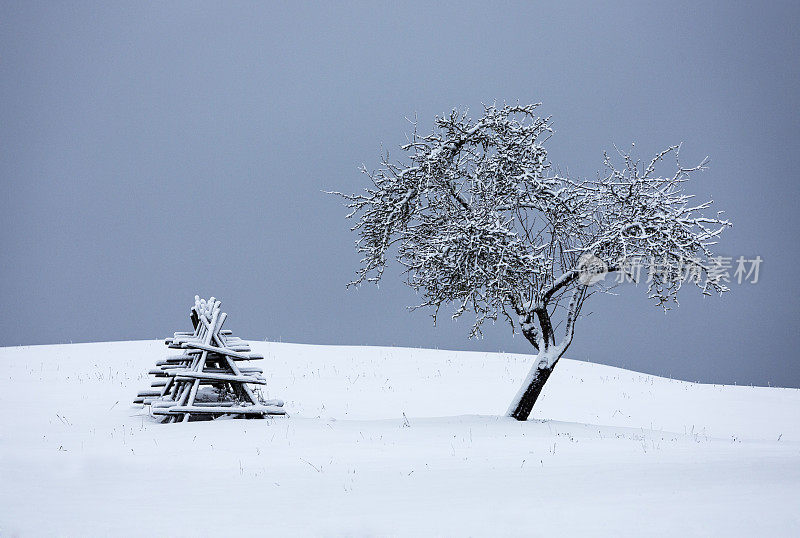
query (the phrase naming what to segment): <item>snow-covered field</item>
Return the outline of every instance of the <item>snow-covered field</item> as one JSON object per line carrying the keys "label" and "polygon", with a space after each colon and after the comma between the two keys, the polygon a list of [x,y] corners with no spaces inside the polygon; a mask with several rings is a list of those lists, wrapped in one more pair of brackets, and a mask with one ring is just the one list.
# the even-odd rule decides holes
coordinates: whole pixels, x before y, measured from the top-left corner
{"label": "snow-covered field", "polygon": [[161,425],[128,402],[150,384],[146,372],[169,350],[159,341],[0,348],[3,370],[0,391],[0,536],[176,536],[395,535],[498,536],[609,535],[800,536],[800,390],[706,385],[671,380],[600,365],[562,359],[533,412],[536,419],[523,424],[501,416],[529,367],[530,356],[391,348],[315,346],[253,342],[253,350],[263,354],[268,397],[283,398],[291,416],[265,420],[227,420]]}

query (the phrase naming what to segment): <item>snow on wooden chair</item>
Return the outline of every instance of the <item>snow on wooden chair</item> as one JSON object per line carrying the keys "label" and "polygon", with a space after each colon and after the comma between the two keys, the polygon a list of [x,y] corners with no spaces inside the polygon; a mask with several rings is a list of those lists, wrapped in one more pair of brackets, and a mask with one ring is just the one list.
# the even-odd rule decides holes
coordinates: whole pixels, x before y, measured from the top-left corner
{"label": "snow on wooden chair", "polygon": [[248,418],[286,414],[281,400],[263,400],[258,390],[249,386],[267,384],[260,368],[239,366],[237,362],[264,359],[261,355],[252,352],[248,344],[222,327],[227,317],[220,309],[220,303],[213,296],[207,301],[196,296],[190,317],[194,328],[193,332],[176,332],[164,342],[171,348],[182,349],[183,353],[169,356],[156,363],[156,368],[148,372],[157,378],[151,383],[151,390],[139,392],[133,403],[149,405],[151,415],[162,418],[163,422],[171,422],[210,419],[227,415],[239,416]]}

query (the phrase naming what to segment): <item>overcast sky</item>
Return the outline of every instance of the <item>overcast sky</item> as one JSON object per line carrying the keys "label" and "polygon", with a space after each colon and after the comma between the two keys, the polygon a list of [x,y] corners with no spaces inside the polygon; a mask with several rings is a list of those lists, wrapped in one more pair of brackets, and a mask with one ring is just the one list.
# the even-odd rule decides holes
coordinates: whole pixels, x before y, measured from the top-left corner
{"label": "overcast sky", "polygon": [[565,2],[414,4],[409,2],[306,5],[294,3],[3,2],[0,17],[0,246],[2,250],[0,345],[13,345],[158,338],[188,328],[188,309],[196,293],[220,297],[230,318],[226,326],[245,338],[326,344],[359,344],[525,352],[533,349],[505,325],[487,326],[483,340],[468,340],[470,320],[431,322],[427,313],[406,311],[417,299],[392,270],[381,286],[346,290],[358,262],[342,203],[322,190],[358,191],[366,184],[357,167],[376,165],[383,148],[396,157],[415,113],[423,131],[431,128],[433,117],[456,107],[478,111],[482,102],[543,102],[542,113],[553,117],[556,133],[549,143],[550,160],[574,176],[593,176],[600,168],[603,151],[635,142],[643,157],[681,140],[687,164],[710,155],[712,166],[691,188],[714,202],[735,224],[719,248],[721,255],[763,258],[759,283],[736,285],[722,298],[684,293],[680,308],[666,315],[646,300],[643,288],[625,287],[617,297],[592,298],[568,356],[688,380],[800,386],[798,213],[800,156],[800,46],[797,2],[755,4],[728,2]]}

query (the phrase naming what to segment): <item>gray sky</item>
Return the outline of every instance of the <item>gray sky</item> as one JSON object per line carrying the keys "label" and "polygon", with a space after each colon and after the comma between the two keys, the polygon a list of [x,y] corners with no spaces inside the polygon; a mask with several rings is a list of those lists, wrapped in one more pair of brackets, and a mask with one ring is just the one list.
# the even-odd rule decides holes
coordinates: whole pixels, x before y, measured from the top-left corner
{"label": "gray sky", "polygon": [[424,131],[431,127],[433,116],[457,106],[478,110],[482,102],[544,102],[541,112],[553,116],[557,132],[549,144],[551,160],[574,175],[592,176],[600,169],[602,151],[635,142],[643,157],[680,140],[687,164],[710,154],[712,166],[692,188],[699,196],[712,198],[735,224],[718,250],[725,255],[763,258],[759,284],[737,286],[723,298],[683,294],[681,308],[666,315],[646,301],[643,288],[626,287],[618,297],[592,298],[590,317],[580,321],[570,357],[691,380],[800,386],[798,311],[798,171],[800,167],[800,43],[796,2],[753,4],[727,2],[689,2],[436,4],[388,3],[301,5],[293,3],[63,3],[3,2],[0,15],[0,246],[2,250],[0,345],[159,338],[188,326],[187,311],[195,293],[221,297],[232,329],[246,338],[332,344],[362,344],[527,352],[533,350],[505,325],[487,326],[483,340],[467,340],[470,322],[442,319],[435,328],[426,313],[405,310],[416,299],[392,271],[380,287],[345,290],[358,262],[341,202],[320,192],[329,189],[357,191],[365,184],[357,166],[377,164],[382,146],[397,156],[415,112]]}

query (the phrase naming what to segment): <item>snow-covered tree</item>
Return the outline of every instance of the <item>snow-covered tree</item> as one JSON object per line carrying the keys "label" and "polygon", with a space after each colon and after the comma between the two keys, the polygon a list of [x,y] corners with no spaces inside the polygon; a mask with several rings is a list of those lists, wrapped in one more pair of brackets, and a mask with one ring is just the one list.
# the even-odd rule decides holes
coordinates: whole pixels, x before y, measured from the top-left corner
{"label": "snow-covered tree", "polygon": [[[364,258],[353,284],[379,280],[391,255],[405,268],[407,283],[425,299],[417,307],[433,307],[435,317],[442,305],[454,304],[454,318],[470,310],[476,316],[470,337],[479,335],[483,322],[503,317],[531,343],[537,354],[530,371],[507,413],[518,420],[526,420],[548,377],[573,340],[576,323],[590,295],[610,289],[603,278],[608,272],[633,278],[630,260],[648,260],[647,294],[664,308],[677,300],[677,292],[687,281],[707,294],[727,291],[710,249],[729,222],[718,215],[703,216],[711,202],[696,204],[683,188],[693,173],[704,168],[707,161],[689,169],[679,165],[679,146],[672,146],[644,164],[625,152],[604,159],[604,171],[595,180],[578,180],[556,173],[548,160],[544,144],[553,132],[548,118],[536,116],[536,105],[487,107],[476,121],[457,111],[436,119],[434,132],[423,136],[415,129],[408,143],[401,146],[409,161],[397,164],[384,155],[377,170],[362,169],[372,183],[361,194],[338,194],[346,198],[358,237],[355,245]],[[669,156],[678,164],[668,176],[657,173]]]}

